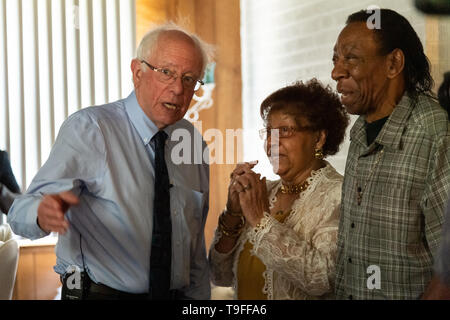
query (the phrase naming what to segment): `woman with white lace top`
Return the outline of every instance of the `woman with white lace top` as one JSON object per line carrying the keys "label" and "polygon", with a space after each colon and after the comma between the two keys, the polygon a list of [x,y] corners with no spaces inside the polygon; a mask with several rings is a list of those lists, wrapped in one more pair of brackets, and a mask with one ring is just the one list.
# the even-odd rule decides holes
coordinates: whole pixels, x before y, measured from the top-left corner
{"label": "woman with white lace top", "polygon": [[324,87],[316,78],[305,83],[299,82],[278,90],[267,97],[261,105],[261,114],[266,126],[260,133],[266,141],[266,152],[275,172],[282,179],[275,181],[267,181],[252,170],[256,162],[239,164],[231,174],[227,205],[220,216],[209,256],[213,284],[220,286],[234,286],[236,299],[318,299],[333,298],[335,271],[336,245],[341,195],[342,176],[323,158],[337,152],[344,137],[349,118],[338,97],[329,87]]}

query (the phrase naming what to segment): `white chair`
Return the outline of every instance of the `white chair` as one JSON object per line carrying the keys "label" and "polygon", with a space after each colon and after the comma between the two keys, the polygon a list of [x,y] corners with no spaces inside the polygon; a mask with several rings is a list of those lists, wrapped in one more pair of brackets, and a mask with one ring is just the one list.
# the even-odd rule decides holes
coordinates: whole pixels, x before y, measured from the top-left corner
{"label": "white chair", "polygon": [[0,300],[11,300],[15,281],[18,264],[19,250],[18,244],[16,240],[12,239],[12,232],[8,224],[0,225]]}

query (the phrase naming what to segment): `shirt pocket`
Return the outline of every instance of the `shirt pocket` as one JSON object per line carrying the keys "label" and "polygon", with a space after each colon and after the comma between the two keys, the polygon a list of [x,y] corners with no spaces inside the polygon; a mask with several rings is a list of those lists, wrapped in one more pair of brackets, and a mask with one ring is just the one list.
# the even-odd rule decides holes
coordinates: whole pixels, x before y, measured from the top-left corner
{"label": "shirt pocket", "polygon": [[174,197],[171,197],[172,201],[171,202],[174,206],[173,215],[175,220],[181,221],[181,230],[179,231],[189,231],[187,235],[184,232],[183,236],[189,236],[189,239],[182,239],[191,241],[190,240],[202,231],[204,206],[207,205],[207,194],[184,186],[174,186]]}
{"label": "shirt pocket", "polygon": [[406,188],[403,186],[397,186],[379,186],[374,190],[372,203],[375,205],[369,213],[371,224],[371,239],[377,239],[380,250],[386,250],[391,253],[407,252],[413,255],[423,244],[424,226],[423,215],[421,212],[420,201],[422,193],[420,189],[416,188]]}

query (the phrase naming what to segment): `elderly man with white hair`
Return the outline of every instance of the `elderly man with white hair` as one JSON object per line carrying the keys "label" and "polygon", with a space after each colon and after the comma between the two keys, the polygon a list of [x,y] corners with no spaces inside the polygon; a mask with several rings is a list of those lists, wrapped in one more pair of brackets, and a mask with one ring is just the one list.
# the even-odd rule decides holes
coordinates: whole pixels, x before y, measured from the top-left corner
{"label": "elderly man with white hair", "polygon": [[52,232],[59,232],[55,271],[60,274],[63,284],[62,299],[210,299],[210,287],[204,235],[204,230],[209,204],[209,168],[207,159],[196,157],[197,161],[176,161],[175,137],[180,132],[192,139],[190,155],[204,154],[206,145],[192,124],[183,119],[195,91],[199,89],[211,48],[197,37],[172,24],[165,24],[150,31],[143,39],[131,64],[135,90],[125,99],[103,105],[83,109],[71,115],[63,124],[48,160],[39,171],[25,194],[15,201],[9,213],[8,219],[15,233],[33,239],[42,237]]}

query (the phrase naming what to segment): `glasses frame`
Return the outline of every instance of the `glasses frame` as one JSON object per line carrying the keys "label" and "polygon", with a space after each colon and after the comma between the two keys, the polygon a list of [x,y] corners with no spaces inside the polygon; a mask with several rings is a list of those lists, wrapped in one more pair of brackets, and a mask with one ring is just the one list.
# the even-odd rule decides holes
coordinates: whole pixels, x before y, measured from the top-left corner
{"label": "glasses frame", "polygon": [[[279,138],[287,138],[292,137],[295,132],[314,131],[314,127],[310,126],[299,127],[287,126],[281,126],[277,128],[275,128],[265,127],[265,128],[258,130],[259,136],[262,140],[267,140],[269,136],[268,133],[272,130],[279,130],[279,134],[278,135]],[[280,134],[280,129],[285,129],[283,128],[288,128],[287,134]],[[271,137],[271,132],[270,135]]]}
{"label": "glasses frame", "polygon": [[[146,61],[144,60],[140,60],[141,63],[143,63],[148,66],[151,70],[159,73],[165,76],[169,76],[170,78],[166,81],[170,84],[174,82],[175,82],[178,77],[178,75],[176,72],[166,68],[158,68],[152,65]],[[199,90],[202,85],[204,85],[203,81],[199,79],[196,80],[194,85],[191,89],[191,87],[186,87],[183,81],[184,75],[181,75],[182,81],[183,86],[185,89],[192,90],[195,92]],[[161,82],[167,83],[166,82],[162,81]]]}

